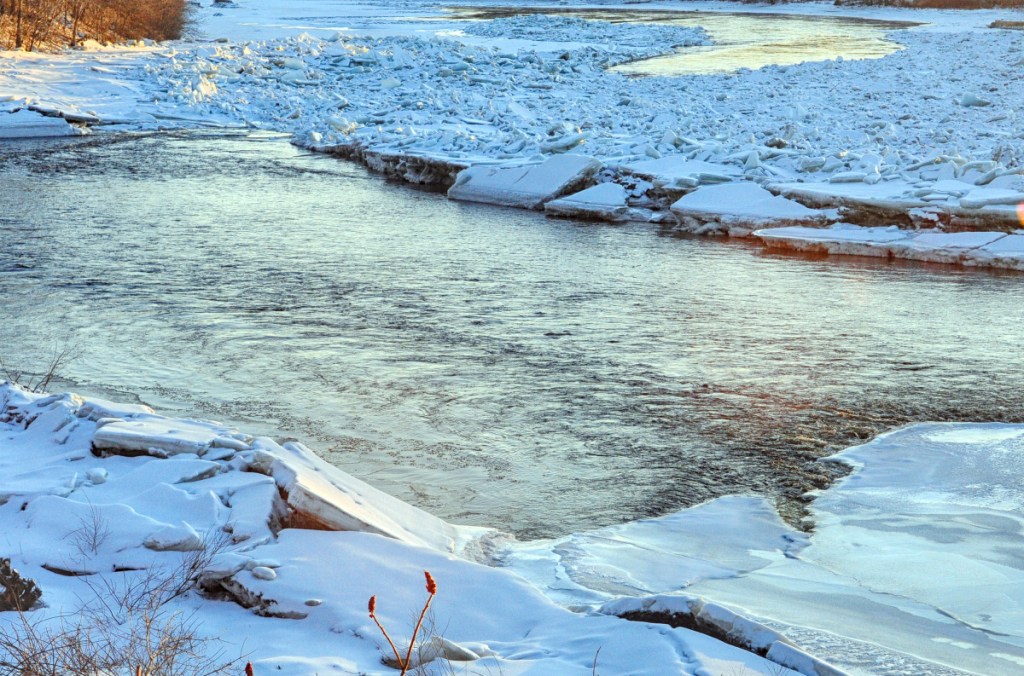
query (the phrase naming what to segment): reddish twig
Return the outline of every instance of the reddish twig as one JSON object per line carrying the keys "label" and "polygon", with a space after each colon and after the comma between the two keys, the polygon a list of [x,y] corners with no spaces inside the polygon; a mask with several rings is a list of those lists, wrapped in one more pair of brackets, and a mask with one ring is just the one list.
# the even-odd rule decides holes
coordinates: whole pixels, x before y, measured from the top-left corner
{"label": "reddish twig", "polygon": [[416,639],[424,618],[437,591],[437,586],[435,581],[429,571],[424,571],[426,582],[426,589],[429,595],[422,610],[412,635],[408,649],[405,662],[401,674],[404,676],[410,663],[411,655]]}
{"label": "reddish twig", "polygon": [[393,651],[398,664],[402,668],[402,672],[404,675],[406,669],[405,665],[395,645],[386,630],[378,619],[375,614],[376,602],[376,596],[374,595],[369,599],[368,606],[369,615],[375,622],[389,644]]}

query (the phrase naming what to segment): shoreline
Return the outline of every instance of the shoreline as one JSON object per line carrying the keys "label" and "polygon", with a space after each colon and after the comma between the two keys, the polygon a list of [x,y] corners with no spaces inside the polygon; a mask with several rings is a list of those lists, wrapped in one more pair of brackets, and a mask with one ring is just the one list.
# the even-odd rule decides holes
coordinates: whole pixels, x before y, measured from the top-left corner
{"label": "shoreline", "polygon": [[[258,667],[298,674],[377,669],[382,649],[361,613],[360,595],[383,594],[387,624],[402,625],[395,611],[415,604],[415,577],[423,567],[435,573],[442,590],[436,610],[448,625],[433,660],[468,660],[478,667],[544,673],[588,673],[597,646],[608,673],[661,673],[674,659],[667,646],[684,642],[684,673],[731,664],[736,673],[778,673],[780,665],[806,676],[842,675],[864,640],[876,641],[874,663],[919,668],[998,666],[1024,659],[1024,648],[1013,647],[1017,630],[1012,607],[977,606],[954,580],[965,564],[978,576],[1011,575],[985,593],[1017,598],[1021,588],[1003,561],[1006,542],[1019,540],[1013,508],[1000,498],[976,495],[971,472],[949,471],[960,465],[991,474],[996,486],[1013,485],[1016,470],[997,461],[1024,442],[1024,425],[955,423],[906,425],[832,457],[854,471],[831,487],[817,492],[815,533],[794,531],[760,498],[731,495],[666,515],[549,540],[518,542],[488,528],[453,526],[369,486],[328,464],[299,442],[277,443],[209,422],[163,418],[147,407],[62,395],[33,394],[2,384],[0,464],[5,470],[3,511],[19,551],[3,548],[24,575],[40,582],[45,604],[30,611],[35,622],[71,607],[91,580],[129,576],[142,569],[159,570],[225,536],[194,579],[198,587],[173,602],[174,611],[195,613],[201,627],[235,649],[240,635],[257,640],[242,653]],[[969,518],[1007,519],[996,535],[979,531],[960,544],[920,537],[921,529],[941,528],[950,509]],[[110,530],[94,549],[77,552],[66,533],[88,510]],[[925,577],[909,563],[923,554],[949,564]],[[834,616],[837,595],[847,598],[842,616]],[[338,570],[347,571],[347,585],[331,584]],[[893,630],[884,638],[873,634],[880,622]],[[517,607],[513,628],[502,608]],[[947,496],[936,513],[934,495]],[[966,622],[949,624],[950,611]],[[893,569],[893,555],[908,561]],[[966,621],[984,611],[988,619]]]}

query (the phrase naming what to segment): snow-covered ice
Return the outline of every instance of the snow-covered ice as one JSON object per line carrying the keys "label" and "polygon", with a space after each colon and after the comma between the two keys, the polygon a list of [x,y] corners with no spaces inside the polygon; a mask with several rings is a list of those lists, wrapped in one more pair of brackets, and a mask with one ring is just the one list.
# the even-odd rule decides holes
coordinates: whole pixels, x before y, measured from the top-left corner
{"label": "snow-covered ice", "polygon": [[[172,602],[171,611],[195,615],[201,636],[219,640],[210,647],[251,660],[260,674],[389,673],[381,662],[383,641],[365,610],[370,595],[378,595],[377,613],[400,639],[409,635],[408,616],[424,603],[423,570],[431,571],[441,587],[433,607],[436,628],[428,649],[449,659],[475,659],[474,668],[512,674],[591,674],[596,653],[603,673],[779,673],[779,666],[754,654],[691,631],[565,610],[516,574],[470,561],[490,559],[504,545],[492,530],[453,526],[372,488],[322,461],[300,443],[281,445],[201,421],[162,418],[145,407],[86,400],[74,395],[35,395],[4,383],[0,388],[0,510],[0,554],[43,588],[43,603],[28,612],[31,621],[74,614],[97,584],[125,585],[147,570],[170,570],[195,552],[214,547],[218,553],[200,571],[202,588],[217,594],[208,598],[194,591]],[[96,444],[100,433],[120,425],[131,431],[112,444]],[[0,623],[17,622],[17,614],[0,612]]]}
{"label": "snow-covered ice", "polygon": [[860,227],[848,224],[837,224],[827,228],[817,228],[794,226],[756,230],[753,234],[772,248],[824,253],[880,257],[1024,270],[1024,235],[999,232],[944,232],[933,230],[908,231],[893,227]]}
{"label": "snow-covered ice", "polygon": [[612,182],[605,182],[590,187],[575,193],[547,202],[544,207],[546,213],[555,216],[586,218],[607,221],[620,221],[629,219],[631,210],[627,205],[627,191],[622,185]]}
{"label": "snow-covered ice", "polygon": [[82,132],[71,125],[64,119],[47,117],[35,112],[25,109],[20,109],[14,112],[6,113],[0,112],[0,139],[8,140],[26,138],[73,136]]}
{"label": "snow-covered ice", "polygon": [[694,224],[686,229],[701,231],[707,228],[706,222],[714,222],[731,231],[739,227],[748,231],[761,226],[778,223],[793,224],[825,224],[828,218],[824,212],[810,208],[787,198],[774,195],[757,184],[750,182],[734,182],[700,187],[682,197],[671,205],[671,209],[685,227],[689,222]]}
{"label": "snow-covered ice", "polygon": [[540,164],[507,167],[483,165],[473,166],[460,172],[447,194],[450,199],[481,202],[532,209],[542,208],[545,203],[585,186],[602,167],[601,163],[589,157],[575,154],[553,155]]}
{"label": "snow-covered ice", "polygon": [[[1024,659],[1024,575],[1016,564],[1024,549],[1024,502],[1018,480],[1024,456],[1024,426],[1000,424],[924,424],[905,427],[835,456],[854,472],[819,494],[810,509],[816,527],[810,535],[788,527],[762,497],[726,497],[669,515],[546,541],[515,543],[488,529],[454,527],[330,467],[305,446],[255,438],[212,423],[164,418],[145,408],[59,395],[34,395],[5,384],[0,389],[1,554],[42,585],[46,605],[32,611],[37,618],[74,609],[86,580],[168,565],[224,536],[224,548],[202,574],[204,588],[219,590],[237,603],[212,602],[194,593],[179,600],[179,609],[199,612],[204,631],[246,651],[257,665],[298,674],[380,669],[381,644],[365,612],[366,598],[379,594],[379,612],[390,626],[402,627],[408,613],[423,601],[421,570],[430,570],[443,586],[434,609],[451,645],[435,642],[432,651],[480,657],[480,662],[508,673],[590,673],[597,647],[605,673],[777,673],[781,663],[804,674],[942,672],[945,667],[992,674],[1013,674]],[[133,423],[133,446],[97,448],[95,439],[106,428]],[[694,631],[655,624],[676,617],[769,657],[774,663]],[[101,538],[85,537],[94,523],[104,524]],[[142,442],[144,424],[153,433],[151,445]]]}

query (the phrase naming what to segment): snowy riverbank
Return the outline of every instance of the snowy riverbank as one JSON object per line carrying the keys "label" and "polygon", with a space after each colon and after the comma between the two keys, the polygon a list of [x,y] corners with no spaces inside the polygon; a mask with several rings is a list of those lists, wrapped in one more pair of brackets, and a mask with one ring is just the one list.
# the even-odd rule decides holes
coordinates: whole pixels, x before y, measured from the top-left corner
{"label": "snowy riverbank", "polygon": [[[11,65],[0,76],[7,111],[28,105],[134,128],[173,126],[243,126],[290,132],[300,145],[358,158],[378,170],[409,181],[452,184],[461,168],[478,164],[512,167],[507,179],[519,184],[523,169],[565,153],[594,159],[585,175],[569,177],[560,190],[545,189],[519,201],[539,209],[561,197],[549,213],[607,220],[654,220],[690,232],[745,235],[760,226],[804,224],[786,209],[762,210],[747,199],[722,204],[718,214],[674,208],[680,198],[726,180],[760,186],[809,208],[823,207],[812,223],[1011,232],[1021,226],[1017,205],[1024,202],[1024,90],[1014,85],[1024,50],[1021,32],[987,28],[989,21],[1018,15],[1014,11],[952,12],[841,8],[851,16],[931,23],[889,33],[906,48],[881,59],[824,61],[725,74],[635,78],[606,71],[609,66],[708,42],[699,28],[538,15],[471,21],[418,5],[375,13],[362,6],[310,3],[310,24],[287,22],[271,9],[226,8],[215,14],[203,9],[202,26],[215,41],[51,56],[4,54]],[[499,180],[472,199],[502,203],[508,186]],[[835,16],[836,7],[800,5],[800,13]],[[568,193],[607,182],[597,195]],[[1017,268],[1023,259],[1013,254],[997,260]],[[407,13],[418,12],[430,21],[412,22]],[[342,15],[358,27],[336,25]],[[744,11],[779,11],[744,5]]]}
{"label": "snowy riverbank", "polygon": [[[173,612],[192,613],[201,635],[226,656],[246,655],[261,673],[385,673],[383,642],[365,611],[366,599],[377,593],[379,616],[402,637],[410,614],[423,602],[422,569],[431,571],[441,588],[433,608],[439,651],[473,661],[471,672],[591,674],[596,653],[601,673],[780,673],[779,665],[680,626],[696,626],[807,674],[837,673],[806,651],[852,673],[1014,673],[1024,661],[1023,583],[1013,561],[1023,544],[1019,475],[1024,426],[925,423],[904,428],[837,456],[855,472],[818,495],[812,509],[816,528],[810,536],[787,527],[762,498],[727,497],[667,516],[547,541],[518,543],[488,529],[455,527],[380,492],[325,463],[298,442],[280,445],[211,423],[163,418],[149,409],[66,395],[34,395],[4,384],[0,389],[0,441],[4,530],[1,555],[42,588],[42,601],[27,617],[38,623],[75,611],[98,585],[118,588],[151,570],[175,570],[206,546],[217,550],[194,571],[199,586],[169,602]],[[0,621],[18,623],[17,615],[4,614]]]}

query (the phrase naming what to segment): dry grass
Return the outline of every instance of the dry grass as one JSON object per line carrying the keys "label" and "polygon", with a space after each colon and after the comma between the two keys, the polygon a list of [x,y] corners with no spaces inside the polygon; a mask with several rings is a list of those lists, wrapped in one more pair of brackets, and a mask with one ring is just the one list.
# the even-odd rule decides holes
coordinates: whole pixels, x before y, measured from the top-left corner
{"label": "dry grass", "polygon": [[[55,616],[42,617],[27,608],[20,608],[0,620],[0,676],[60,676],[68,674],[136,674],[140,676],[207,676],[238,673],[241,658],[225,659],[217,640],[201,635],[196,614],[175,609],[171,603],[195,589],[200,574],[226,545],[227,539],[211,538],[201,550],[185,554],[174,566],[83,578],[88,592],[73,611]],[[83,552],[88,552],[107,529],[90,521],[78,528]]]}

